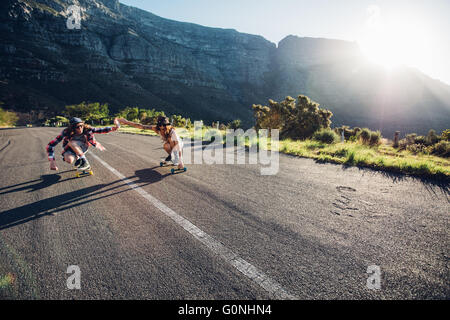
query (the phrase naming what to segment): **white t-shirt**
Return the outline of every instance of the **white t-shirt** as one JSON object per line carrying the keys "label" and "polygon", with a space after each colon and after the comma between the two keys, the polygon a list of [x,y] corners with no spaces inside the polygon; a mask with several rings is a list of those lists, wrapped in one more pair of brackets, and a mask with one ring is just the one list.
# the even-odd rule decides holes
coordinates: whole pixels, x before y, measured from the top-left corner
{"label": "white t-shirt", "polygon": [[175,141],[178,142],[177,146],[173,149],[180,150],[183,148],[183,144],[182,140],[178,135],[175,130],[176,129],[172,129],[170,135],[171,140],[175,142]]}

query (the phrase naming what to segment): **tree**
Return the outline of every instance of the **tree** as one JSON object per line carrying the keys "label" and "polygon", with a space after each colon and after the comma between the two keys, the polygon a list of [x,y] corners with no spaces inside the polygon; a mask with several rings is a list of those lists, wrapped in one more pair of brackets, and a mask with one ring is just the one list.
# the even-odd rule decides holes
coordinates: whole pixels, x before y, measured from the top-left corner
{"label": "tree", "polygon": [[280,138],[306,139],[311,137],[317,131],[323,128],[330,128],[331,122],[332,112],[326,109],[319,108],[319,104],[309,99],[307,96],[299,95],[297,101],[290,96],[286,97],[284,101],[280,102],[269,100],[269,106],[254,105],[253,108],[256,121],[255,127],[257,130],[263,128],[280,129]]}
{"label": "tree", "polygon": [[64,113],[67,118],[77,117],[82,119],[87,122],[92,122],[99,123],[101,119],[107,118],[109,115],[109,109],[108,104],[101,104],[97,102],[90,103],[83,102],[77,105],[70,105],[65,107],[65,113]]}
{"label": "tree", "polygon": [[229,123],[227,127],[234,130],[241,128],[242,124],[241,126],[241,121],[240,119],[236,119]]}
{"label": "tree", "polygon": [[438,142],[439,142],[439,137],[436,133],[435,130],[431,129],[430,129],[426,137],[425,136],[425,140],[428,145],[432,145]]}
{"label": "tree", "polygon": [[[0,126],[14,126],[17,122],[19,119],[19,118],[16,113],[10,111],[6,111],[1,108],[0,109]],[[2,105],[1,102],[0,105]]]}

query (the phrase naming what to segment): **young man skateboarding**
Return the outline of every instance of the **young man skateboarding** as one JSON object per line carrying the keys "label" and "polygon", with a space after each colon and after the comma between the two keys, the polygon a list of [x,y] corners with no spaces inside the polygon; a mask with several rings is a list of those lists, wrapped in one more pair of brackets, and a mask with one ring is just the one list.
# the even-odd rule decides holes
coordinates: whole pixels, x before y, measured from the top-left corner
{"label": "young man skateboarding", "polygon": [[116,118],[114,121],[115,127],[94,128],[84,123],[81,119],[75,117],[70,120],[69,126],[65,129],[53,140],[48,144],[46,149],[50,163],[50,169],[53,170],[59,170],[58,169],[54,155],[54,149],[57,144],[63,140],[63,150],[62,155],[64,161],[70,164],[75,163],[79,170],[87,170],[91,167],[85,156],[90,144],[91,145],[103,151],[104,149],[102,145],[95,140],[94,134],[103,134],[115,131],[120,127],[119,123]]}

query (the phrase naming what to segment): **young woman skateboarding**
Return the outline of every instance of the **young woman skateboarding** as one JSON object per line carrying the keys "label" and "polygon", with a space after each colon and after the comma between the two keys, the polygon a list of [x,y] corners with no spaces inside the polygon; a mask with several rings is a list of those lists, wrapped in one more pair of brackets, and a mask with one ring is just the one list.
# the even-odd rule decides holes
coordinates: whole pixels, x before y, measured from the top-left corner
{"label": "young woman skateboarding", "polygon": [[[165,160],[165,162],[172,161],[174,165],[178,166],[178,169],[183,169],[184,167],[182,156],[183,143],[179,136],[167,117],[159,116],[156,125],[144,125],[136,123],[120,118],[117,120],[122,124],[128,125],[139,129],[148,130],[152,130],[158,134],[159,134],[163,141],[163,146],[164,150],[168,153],[168,157]],[[173,153],[173,159],[171,158]]]}
{"label": "young woman skateboarding", "polygon": [[103,151],[104,149],[102,145],[95,140],[94,134],[102,134],[117,130],[120,126],[120,125],[116,118],[114,121],[115,127],[94,128],[84,123],[81,119],[75,117],[70,120],[69,126],[65,129],[53,140],[48,144],[46,149],[50,163],[50,170],[58,170],[54,154],[54,149],[57,144],[63,140],[63,150],[62,155],[64,161],[70,164],[74,163],[81,170],[87,170],[91,167],[85,156],[85,154],[89,147],[91,145]]}

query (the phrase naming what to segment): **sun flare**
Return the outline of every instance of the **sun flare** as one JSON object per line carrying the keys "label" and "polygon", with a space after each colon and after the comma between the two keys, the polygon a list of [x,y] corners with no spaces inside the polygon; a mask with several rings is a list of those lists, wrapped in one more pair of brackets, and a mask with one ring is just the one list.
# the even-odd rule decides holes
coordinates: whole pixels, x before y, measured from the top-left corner
{"label": "sun flare", "polygon": [[370,61],[390,69],[397,66],[404,65],[415,67],[427,62],[430,56],[429,36],[425,27],[418,21],[410,17],[399,17],[393,21],[386,21],[381,18],[379,10],[375,8],[370,8],[371,17],[367,22],[366,27],[358,42],[362,52]]}

